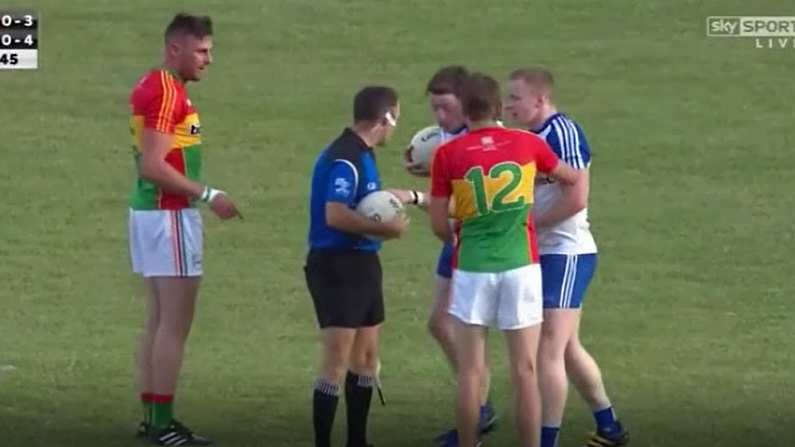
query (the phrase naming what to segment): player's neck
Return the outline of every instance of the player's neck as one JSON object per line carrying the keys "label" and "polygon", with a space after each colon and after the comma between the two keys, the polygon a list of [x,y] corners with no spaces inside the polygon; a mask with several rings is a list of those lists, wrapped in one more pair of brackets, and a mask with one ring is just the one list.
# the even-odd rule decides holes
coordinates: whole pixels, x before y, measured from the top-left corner
{"label": "player's neck", "polygon": [[498,124],[493,120],[483,120],[481,121],[468,121],[467,127],[471,131],[483,128],[494,127],[498,127]]}
{"label": "player's neck", "polygon": [[373,148],[378,138],[372,133],[372,128],[365,125],[357,124],[353,124],[350,128],[359,138],[363,140],[368,147]]}
{"label": "player's neck", "polygon": [[171,64],[167,61],[165,61],[162,65],[162,69],[170,73],[172,76],[183,84],[185,84],[186,80],[179,74],[179,71],[174,68],[173,64]]}
{"label": "player's neck", "polygon": [[548,119],[558,113],[556,106],[550,104],[543,107],[542,112],[537,120],[530,125],[531,130],[540,130],[539,128],[546,123]]}
{"label": "player's neck", "polygon": [[453,126],[448,130],[449,129],[444,129],[447,133],[451,134],[456,135],[460,133],[465,129],[467,128],[467,123],[464,121]]}

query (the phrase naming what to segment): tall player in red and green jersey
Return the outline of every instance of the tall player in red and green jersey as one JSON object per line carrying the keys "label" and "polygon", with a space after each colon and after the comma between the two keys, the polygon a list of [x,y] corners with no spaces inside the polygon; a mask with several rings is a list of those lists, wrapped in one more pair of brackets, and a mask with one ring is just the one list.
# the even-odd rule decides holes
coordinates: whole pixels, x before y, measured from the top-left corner
{"label": "tall player in red and green jersey", "polygon": [[[494,325],[505,333],[511,363],[511,376],[515,391],[515,424],[523,447],[537,447],[540,440],[540,399],[536,374],[536,358],[542,315],[541,275],[531,213],[535,173],[542,172],[568,184],[577,183],[578,173],[559,160],[543,140],[528,132],[502,128],[493,119],[501,113],[500,87],[492,77],[474,73],[464,82],[462,101],[470,132],[438,148],[432,165],[431,202],[429,211],[434,232],[443,241],[455,241],[456,246],[450,312],[456,319],[455,339],[458,391],[456,410],[459,447],[479,446],[477,427],[480,401],[479,388],[486,369],[485,354],[486,328]],[[458,221],[454,232],[448,222],[450,200],[454,205],[453,217]]]}
{"label": "tall player in red and green jersey", "polygon": [[130,201],[130,247],[134,271],[142,276],[149,292],[148,315],[137,355],[137,381],[144,409],[144,420],[139,429],[139,435],[148,437],[151,443],[158,445],[209,445],[209,441],[193,433],[173,418],[173,400],[184,353],[185,343],[191,327],[202,270],[202,232],[201,217],[195,205],[203,201],[221,220],[239,216],[236,206],[223,192],[201,183],[201,139],[198,113],[187,96],[186,82],[200,80],[205,69],[212,61],[212,24],[210,18],[177,14],[165,31],[164,62],[162,68],[152,70],[142,77],[134,88],[130,97],[131,119],[137,174],[137,179]]}

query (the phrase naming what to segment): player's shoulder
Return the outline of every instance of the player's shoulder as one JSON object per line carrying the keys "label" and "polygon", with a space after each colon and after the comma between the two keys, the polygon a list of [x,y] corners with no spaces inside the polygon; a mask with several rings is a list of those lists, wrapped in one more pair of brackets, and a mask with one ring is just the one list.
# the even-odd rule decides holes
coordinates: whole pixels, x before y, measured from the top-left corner
{"label": "player's shoulder", "polygon": [[468,132],[464,133],[461,133],[454,137],[443,142],[435,149],[434,154],[434,158],[446,156],[450,151],[454,151],[460,147],[465,147],[470,144],[473,138],[472,134]]}
{"label": "player's shoulder", "polygon": [[162,96],[167,93],[171,94],[176,98],[182,91],[179,84],[174,75],[163,69],[151,69],[138,79],[131,94],[133,99],[138,98],[142,100],[149,98]]}
{"label": "player's shoulder", "polygon": [[554,131],[555,134],[561,134],[566,135],[574,133],[579,134],[579,136],[584,136],[584,131],[578,122],[567,114],[559,112],[548,119],[547,122],[542,130],[546,130],[548,132]]}
{"label": "player's shoulder", "polygon": [[545,140],[537,134],[530,131],[524,129],[514,128],[505,128],[500,131],[507,138],[513,140],[522,142],[523,144],[542,145],[546,144]]}
{"label": "player's shoulder", "polygon": [[358,165],[360,163],[364,147],[359,139],[349,129],[345,129],[342,133],[329,144],[325,150],[325,156],[328,161],[332,163],[337,162],[347,162],[346,164]]}

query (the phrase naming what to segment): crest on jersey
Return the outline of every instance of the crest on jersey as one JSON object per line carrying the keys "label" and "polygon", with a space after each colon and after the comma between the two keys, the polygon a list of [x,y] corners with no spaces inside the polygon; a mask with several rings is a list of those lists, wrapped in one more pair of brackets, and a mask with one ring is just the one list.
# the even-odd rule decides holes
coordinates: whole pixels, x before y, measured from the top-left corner
{"label": "crest on jersey", "polygon": [[192,135],[196,135],[200,134],[200,124],[196,123],[198,124],[192,124],[190,127],[190,134]]}
{"label": "crest on jersey", "polygon": [[346,197],[350,195],[351,191],[351,183],[347,179],[339,177],[341,178],[336,178],[334,183],[335,193],[338,195]]}

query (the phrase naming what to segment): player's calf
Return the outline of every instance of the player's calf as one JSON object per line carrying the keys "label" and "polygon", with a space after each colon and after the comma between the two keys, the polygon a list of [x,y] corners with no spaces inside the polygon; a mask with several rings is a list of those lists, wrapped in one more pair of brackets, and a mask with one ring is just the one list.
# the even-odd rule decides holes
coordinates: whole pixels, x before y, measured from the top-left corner
{"label": "player's calf", "polygon": [[538,386],[538,368],[536,356],[540,330],[540,326],[536,325],[522,329],[505,331],[508,342],[511,366],[511,377],[514,388],[515,422],[519,434],[522,447],[537,447],[540,439],[541,407],[541,398]]}
{"label": "player's calf", "polygon": [[580,394],[592,409],[596,430],[588,445],[598,447],[609,447],[625,445],[629,442],[629,435],[627,431],[618,419],[607,394],[599,367],[593,358],[579,342],[578,336],[569,343],[565,354],[567,371],[570,378]]}
{"label": "player's calf", "polygon": [[539,374],[539,385],[542,397],[542,420],[541,447],[555,447],[563,418],[568,390],[568,381],[565,360],[565,353],[569,340],[574,336],[579,318],[579,311],[570,309],[545,309],[538,354]]}

